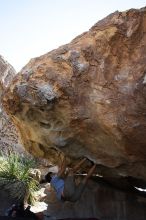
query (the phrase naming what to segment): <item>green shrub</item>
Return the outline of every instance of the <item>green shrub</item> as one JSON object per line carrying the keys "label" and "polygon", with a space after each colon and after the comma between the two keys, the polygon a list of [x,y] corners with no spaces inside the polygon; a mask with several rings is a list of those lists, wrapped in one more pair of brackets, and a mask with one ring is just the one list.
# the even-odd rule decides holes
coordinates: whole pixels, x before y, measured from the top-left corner
{"label": "green shrub", "polygon": [[19,201],[23,201],[27,199],[29,201],[28,202],[32,204],[34,201],[34,195],[33,195],[36,190],[38,190],[38,182],[29,175],[29,169],[34,167],[35,163],[34,160],[27,158],[21,156],[13,153],[11,153],[8,155],[1,158],[3,159],[0,159],[0,187],[2,187],[7,190],[9,190],[10,196],[18,200]]}

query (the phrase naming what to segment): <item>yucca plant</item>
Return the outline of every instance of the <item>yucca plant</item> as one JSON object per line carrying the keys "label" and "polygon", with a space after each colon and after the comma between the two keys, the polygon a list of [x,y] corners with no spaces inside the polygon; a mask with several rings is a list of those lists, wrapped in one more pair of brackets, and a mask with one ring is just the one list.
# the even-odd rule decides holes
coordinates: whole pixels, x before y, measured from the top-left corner
{"label": "yucca plant", "polygon": [[2,187],[10,192],[10,196],[17,199],[19,201],[23,201],[27,199],[31,205],[34,201],[34,195],[33,195],[36,190],[38,190],[38,182],[29,175],[29,170],[34,167],[34,160],[20,156],[20,155],[12,153],[8,154],[10,155],[4,156],[2,160],[0,160],[0,187]]}

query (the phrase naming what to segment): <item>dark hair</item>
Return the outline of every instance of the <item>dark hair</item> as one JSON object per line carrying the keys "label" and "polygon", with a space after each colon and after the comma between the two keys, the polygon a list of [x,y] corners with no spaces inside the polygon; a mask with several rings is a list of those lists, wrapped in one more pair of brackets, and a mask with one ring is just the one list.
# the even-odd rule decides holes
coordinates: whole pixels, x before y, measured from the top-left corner
{"label": "dark hair", "polygon": [[52,172],[48,172],[45,176],[46,183],[47,182],[49,182],[50,184],[52,177],[53,172],[52,174]]}

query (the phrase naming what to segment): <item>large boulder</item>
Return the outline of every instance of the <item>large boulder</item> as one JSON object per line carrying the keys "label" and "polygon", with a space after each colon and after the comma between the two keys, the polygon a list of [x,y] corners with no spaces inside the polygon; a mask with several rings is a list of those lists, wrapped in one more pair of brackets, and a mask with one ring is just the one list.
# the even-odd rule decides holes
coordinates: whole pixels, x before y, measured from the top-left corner
{"label": "large boulder", "polygon": [[123,176],[131,176],[146,180],[146,174],[145,170],[146,164],[146,59],[146,7],[139,10],[133,9],[128,11],[122,12],[117,11],[97,23],[88,31],[77,37],[70,43],[37,58],[31,59],[30,61],[14,79],[9,88],[7,89],[3,98],[3,102],[5,109],[19,130],[24,145],[27,150],[35,155],[51,160],[53,164],[58,164],[58,159],[60,154],[65,154],[67,158],[68,163],[75,161],[82,157],[86,157],[97,164],[98,171],[101,175],[108,176],[120,175]]}

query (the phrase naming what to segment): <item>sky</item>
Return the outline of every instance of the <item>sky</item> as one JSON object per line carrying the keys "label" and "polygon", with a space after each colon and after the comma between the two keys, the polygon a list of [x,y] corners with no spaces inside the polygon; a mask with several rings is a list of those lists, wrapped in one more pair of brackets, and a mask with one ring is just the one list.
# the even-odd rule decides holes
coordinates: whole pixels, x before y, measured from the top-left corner
{"label": "sky", "polygon": [[0,0],[0,54],[15,68],[17,72],[21,70],[23,66],[25,66],[31,58],[33,58],[49,52],[49,51],[69,42],[78,35],[87,30],[92,26],[99,20],[103,18],[109,14],[117,10],[122,11],[132,8],[140,8],[146,6],[146,0]]}

